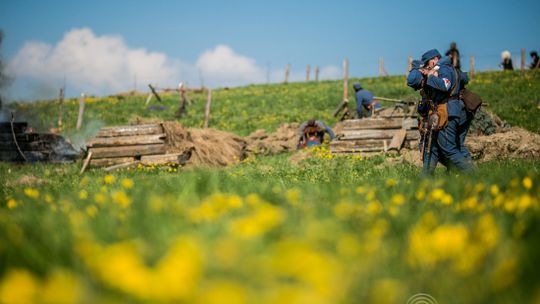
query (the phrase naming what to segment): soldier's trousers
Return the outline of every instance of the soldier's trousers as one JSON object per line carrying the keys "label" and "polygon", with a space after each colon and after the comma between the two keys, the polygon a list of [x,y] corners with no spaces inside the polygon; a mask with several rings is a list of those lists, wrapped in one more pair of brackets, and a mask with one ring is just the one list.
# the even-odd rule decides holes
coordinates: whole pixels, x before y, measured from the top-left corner
{"label": "soldier's trousers", "polygon": [[464,144],[465,138],[469,129],[472,116],[467,116],[471,114],[466,114],[462,117],[450,117],[447,125],[444,129],[432,134],[431,144],[429,144],[429,138],[425,138],[425,142],[421,143],[421,148],[424,144],[424,155],[422,175],[431,175],[439,162],[449,169],[454,168],[463,171],[469,171],[473,170],[472,158],[469,151]]}

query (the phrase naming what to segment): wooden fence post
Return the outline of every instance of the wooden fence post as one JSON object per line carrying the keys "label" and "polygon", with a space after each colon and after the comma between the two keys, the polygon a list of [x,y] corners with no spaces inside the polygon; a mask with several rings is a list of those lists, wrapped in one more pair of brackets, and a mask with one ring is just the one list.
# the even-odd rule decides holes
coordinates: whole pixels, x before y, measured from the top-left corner
{"label": "wooden fence post", "polygon": [[319,66],[316,66],[315,71],[315,81],[318,82],[319,80],[319,73],[320,71]]}
{"label": "wooden fence post", "polygon": [[208,128],[210,115],[210,111],[212,99],[212,89],[209,88],[208,90],[207,101],[205,108],[205,114],[203,127],[206,128]]}
{"label": "wooden fence post", "polygon": [[288,83],[289,78],[289,74],[290,64],[287,64],[285,68],[285,78],[284,83]]}
{"label": "wooden fence post", "polygon": [[522,48],[521,51],[521,70],[523,71],[525,70],[526,54],[525,48]]}
{"label": "wooden fence post", "polygon": [[475,62],[475,60],[474,55],[471,55],[470,58],[469,76],[470,81],[471,80],[474,78],[475,70],[475,66],[474,68]]}
{"label": "wooden fence post", "polygon": [[348,101],[348,75],[349,63],[347,57],[343,62],[343,101]]}
{"label": "wooden fence post", "polygon": [[78,130],[82,127],[84,110],[85,110],[85,95],[82,91],[79,101],[79,109],[77,122],[76,127],[77,131]]}
{"label": "wooden fence post", "polygon": [[306,68],[306,82],[309,82],[310,80],[310,73],[311,69],[310,65],[307,65]]}
{"label": "wooden fence post", "polygon": [[61,129],[63,124],[62,120],[63,116],[63,112],[64,94],[64,87],[62,87],[61,89],[60,87],[59,98],[59,107],[58,120],[57,125],[58,123],[58,128]]}
{"label": "wooden fence post", "polygon": [[379,62],[379,76],[388,76],[388,75],[384,67],[384,58],[382,57],[380,57]]}

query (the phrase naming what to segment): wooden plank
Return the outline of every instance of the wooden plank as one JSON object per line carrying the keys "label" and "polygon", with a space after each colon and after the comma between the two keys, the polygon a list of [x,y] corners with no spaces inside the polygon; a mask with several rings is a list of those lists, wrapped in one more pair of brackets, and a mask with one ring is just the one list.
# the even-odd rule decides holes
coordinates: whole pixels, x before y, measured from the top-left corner
{"label": "wooden plank", "polygon": [[93,152],[93,158],[97,159],[102,158],[118,157],[122,157],[131,156],[136,157],[144,155],[160,154],[164,154],[166,150],[165,145],[161,144],[155,144],[153,145],[138,145],[130,146],[110,147],[106,147],[90,148],[89,151]]}
{"label": "wooden plank", "polygon": [[184,154],[182,153],[175,153],[171,154],[154,155],[142,156],[141,159],[141,163],[147,165],[152,165],[150,164],[159,165],[167,164],[171,163],[180,164],[179,157],[180,156]]}
{"label": "wooden plank", "polygon": [[163,133],[164,134],[148,135],[122,136],[110,137],[96,137],[91,139],[86,142],[86,147],[96,147],[119,146],[136,145],[159,144],[163,144],[165,143],[164,139],[167,135]]}
{"label": "wooden plank", "polygon": [[80,174],[82,174],[86,169],[89,164],[90,161],[92,157],[92,152],[89,152],[86,158],[83,163],[82,167],[80,171]]}
{"label": "wooden plank", "polygon": [[417,120],[413,118],[409,118],[397,117],[392,116],[392,118],[379,118],[365,119],[347,120],[343,121],[343,130],[353,130],[376,129],[399,129],[403,127],[408,129],[417,128],[418,126]]}
{"label": "wooden plank", "polygon": [[418,129],[418,120],[415,118],[406,118],[402,121],[402,125],[401,127],[405,129]]}
{"label": "wooden plank", "polygon": [[[357,131],[346,131],[342,133],[338,140],[349,140],[372,139],[391,139],[398,130],[359,130]],[[415,139],[420,137],[418,130],[407,130],[407,138]]]}
{"label": "wooden plank", "polygon": [[350,153],[369,152],[383,152],[383,147],[382,145],[380,147],[376,147],[356,148],[350,148],[352,149],[344,148],[332,148],[330,149],[332,153]]}
{"label": "wooden plank", "polygon": [[157,134],[161,134],[164,132],[161,124],[145,124],[143,125],[135,125],[119,126],[107,127],[101,128],[96,137],[106,137],[125,136],[148,135]]}
{"label": "wooden plank", "polygon": [[107,167],[104,170],[108,172],[110,172],[116,170],[123,169],[131,167],[134,167],[140,163],[140,161],[131,161],[131,162],[119,164]]}
{"label": "wooden plank", "polygon": [[90,161],[89,166],[92,167],[106,167],[118,164],[131,162],[135,160],[135,158],[133,157],[127,157],[111,158],[107,158],[95,159],[93,155],[92,154],[92,158]]}
{"label": "wooden plank", "polygon": [[378,146],[382,147],[383,145],[383,140],[379,139],[366,139],[368,140],[363,140],[335,141],[335,140],[330,143],[330,148],[352,148],[350,149],[357,147],[357,148],[366,147],[378,147]]}
{"label": "wooden plank", "polygon": [[402,128],[393,135],[395,136],[393,136],[389,146],[388,145],[388,150],[395,150],[399,151],[401,148],[403,144],[407,133],[406,129]]}
{"label": "wooden plank", "polygon": [[397,129],[402,128],[403,118],[366,118],[362,119],[358,119],[346,120],[342,121],[344,129]]}

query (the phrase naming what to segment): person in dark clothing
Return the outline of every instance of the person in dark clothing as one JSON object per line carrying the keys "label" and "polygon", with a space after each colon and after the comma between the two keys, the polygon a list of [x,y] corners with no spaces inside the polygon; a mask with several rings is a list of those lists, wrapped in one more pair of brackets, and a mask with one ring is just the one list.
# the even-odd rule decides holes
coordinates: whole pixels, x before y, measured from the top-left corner
{"label": "person in dark clothing", "polygon": [[299,140],[297,145],[297,149],[300,149],[308,147],[317,146],[321,145],[323,142],[325,133],[327,133],[332,141],[335,137],[333,130],[322,121],[320,120],[311,119],[303,123],[299,126],[298,132]]}
{"label": "person in dark clothing", "polygon": [[373,94],[370,91],[363,89],[360,83],[353,83],[353,87],[355,91],[357,115],[360,119],[364,117],[371,117],[373,111],[377,109],[381,109],[381,103],[375,99]]}
{"label": "person in dark clothing", "polygon": [[540,68],[540,60],[538,53],[536,51],[532,51],[531,53],[530,51],[531,60],[532,60],[530,65],[529,68],[531,69]]}
{"label": "person in dark clothing", "polygon": [[513,65],[512,61],[511,54],[509,51],[504,51],[501,53],[501,57],[502,61],[500,64],[500,65],[503,69],[504,70],[513,70]]}
{"label": "person in dark clothing", "polygon": [[460,62],[460,54],[458,49],[457,48],[457,44],[454,42],[453,41],[450,45],[450,47],[445,54],[446,57],[447,55],[450,59],[453,65],[456,69],[461,69]]}

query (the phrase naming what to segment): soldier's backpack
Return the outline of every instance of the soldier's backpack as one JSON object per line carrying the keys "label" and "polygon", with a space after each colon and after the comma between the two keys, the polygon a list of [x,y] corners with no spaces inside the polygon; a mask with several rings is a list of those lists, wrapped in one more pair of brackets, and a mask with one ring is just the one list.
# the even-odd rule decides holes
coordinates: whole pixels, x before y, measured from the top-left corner
{"label": "soldier's backpack", "polygon": [[479,95],[465,88],[460,91],[460,98],[464,103],[467,110],[474,113],[481,105],[483,101]]}

